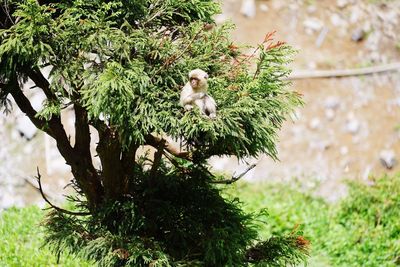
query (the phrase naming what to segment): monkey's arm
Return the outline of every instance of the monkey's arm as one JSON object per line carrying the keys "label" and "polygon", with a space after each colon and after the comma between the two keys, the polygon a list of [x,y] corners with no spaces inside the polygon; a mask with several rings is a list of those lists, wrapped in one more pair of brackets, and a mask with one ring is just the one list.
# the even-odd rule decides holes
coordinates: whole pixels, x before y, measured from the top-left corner
{"label": "monkey's arm", "polygon": [[195,100],[204,98],[205,94],[206,93],[201,92],[199,93],[194,93],[189,95],[186,99],[187,102],[190,103],[195,101]]}
{"label": "monkey's arm", "polygon": [[199,93],[187,93],[189,94],[182,93],[180,101],[182,106],[184,106],[193,103],[195,100],[203,98],[205,95],[205,93],[201,92]]}

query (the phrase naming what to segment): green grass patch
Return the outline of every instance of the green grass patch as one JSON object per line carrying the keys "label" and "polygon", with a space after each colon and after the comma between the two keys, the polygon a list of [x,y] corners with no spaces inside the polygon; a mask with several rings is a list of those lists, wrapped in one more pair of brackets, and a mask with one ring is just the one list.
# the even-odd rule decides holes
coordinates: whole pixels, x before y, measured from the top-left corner
{"label": "green grass patch", "polygon": [[[226,193],[227,197],[232,198],[239,197],[247,212],[258,212],[266,208],[269,216],[260,218],[263,239],[275,234],[289,233],[299,226],[305,237],[311,241],[311,257],[309,266],[344,266],[387,267],[400,265],[400,176],[377,178],[370,186],[357,183],[350,183],[349,197],[335,205],[328,204],[322,199],[315,197],[310,193],[300,192],[297,185],[263,183],[259,184],[246,184],[242,183],[228,189]],[[39,225],[45,213],[35,206],[22,209],[10,209],[0,214],[0,235],[2,239],[0,243],[0,266],[93,266],[94,265],[61,254],[59,265],[55,256],[45,247],[41,248],[43,240],[43,234]]]}
{"label": "green grass patch", "polygon": [[328,204],[322,199],[312,196],[311,192],[305,193],[298,190],[300,186],[284,184],[239,184],[235,190],[229,192],[230,198],[238,194],[247,211],[256,211],[262,209],[267,209],[269,215],[262,229],[265,238],[273,234],[287,233],[300,226],[305,236],[311,243],[311,255],[309,266],[321,267],[326,266],[346,266],[381,267],[400,266],[400,176],[384,177],[372,181],[372,186],[358,183],[349,183],[349,196],[336,205]]}
{"label": "green grass patch", "polygon": [[0,267],[38,267],[57,266],[84,267],[93,265],[75,258],[65,255],[60,256],[59,264],[57,264],[57,258],[51,253],[49,249],[43,246],[43,234],[39,225],[45,214],[45,211],[43,211],[37,207],[30,207],[21,209],[13,208],[0,213],[0,235],[1,239],[0,244]]}

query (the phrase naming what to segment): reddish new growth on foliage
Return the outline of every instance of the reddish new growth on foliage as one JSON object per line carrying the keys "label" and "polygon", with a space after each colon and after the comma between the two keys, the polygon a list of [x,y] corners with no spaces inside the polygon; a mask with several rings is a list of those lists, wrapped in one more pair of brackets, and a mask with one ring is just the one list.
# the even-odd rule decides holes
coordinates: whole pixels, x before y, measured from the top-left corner
{"label": "reddish new growth on foliage", "polygon": [[274,31],[267,33],[265,36],[263,43],[265,43],[269,42],[273,40],[273,36],[275,35],[277,31],[275,29]]}
{"label": "reddish new growth on foliage", "polygon": [[305,238],[304,236],[299,235],[295,234],[298,232],[298,227],[299,229],[300,224],[296,224],[293,229],[291,233],[289,234],[292,236],[296,236],[295,242],[297,247],[301,250],[307,253],[308,253],[309,248],[310,244],[310,241]]}
{"label": "reddish new growth on foliage", "polygon": [[[244,59],[241,60],[243,61],[234,60],[236,61],[232,64],[238,65],[245,64],[251,64],[251,59],[253,59],[259,50],[262,48],[266,51],[276,48],[280,47],[286,44],[286,42],[281,41],[273,42],[274,40],[274,36],[276,32],[276,30],[273,31],[266,34],[263,41],[261,45],[260,45],[255,49],[251,55],[242,54],[238,56]],[[228,47],[233,51],[234,51],[238,49],[238,47],[232,44]]]}
{"label": "reddish new growth on foliage", "polygon": [[296,244],[298,248],[302,249],[303,251],[307,251],[309,249],[310,241],[306,239],[302,236],[297,236],[296,240]]}
{"label": "reddish new growth on foliage", "polygon": [[[252,61],[261,49],[263,51],[268,51],[273,49],[278,48],[286,44],[285,42],[280,41],[274,42],[274,37],[276,30],[273,31],[266,34],[262,43],[255,48],[251,55],[247,55],[242,53],[238,53],[238,55],[233,57],[231,62],[232,68],[229,74],[230,78],[236,77],[239,72],[240,72],[243,65],[251,66],[254,62]],[[228,47],[232,53],[236,54],[239,47],[232,43]],[[258,67],[254,74],[254,79],[256,78],[260,71]],[[235,88],[230,88],[230,90],[235,90]],[[223,57],[222,60],[226,60]]]}
{"label": "reddish new growth on foliage", "polygon": [[285,42],[279,41],[275,43],[270,43],[266,48],[266,50],[268,50],[279,47],[287,43]]}
{"label": "reddish new growth on foliage", "polygon": [[269,43],[265,50],[270,50],[281,46],[285,44],[286,44],[286,42],[278,41],[275,43],[272,41],[274,40],[273,36],[275,35],[276,31],[276,30],[273,31],[266,34],[263,43],[264,45],[268,43]]}

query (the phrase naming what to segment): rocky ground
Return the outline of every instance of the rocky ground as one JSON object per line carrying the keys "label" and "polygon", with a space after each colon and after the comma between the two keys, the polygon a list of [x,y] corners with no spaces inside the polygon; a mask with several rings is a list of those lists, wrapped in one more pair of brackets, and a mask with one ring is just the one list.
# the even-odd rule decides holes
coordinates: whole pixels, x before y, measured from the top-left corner
{"label": "rocky ground", "polygon": [[[248,162],[257,162],[258,166],[246,175],[246,180],[289,180],[296,177],[305,187],[317,187],[317,193],[334,202],[346,192],[342,182],[344,178],[368,180],[369,176],[400,171],[400,130],[400,71],[360,77],[325,79],[310,79],[294,81],[292,88],[304,95],[305,106],[297,110],[291,121],[285,124],[280,134],[279,152],[280,162],[275,162],[264,156],[257,159],[249,159]],[[276,39],[286,41],[299,51],[291,67],[296,70],[357,68],[395,62],[400,62],[400,1],[322,0],[317,1],[287,0],[254,1],[250,0],[224,0],[223,5],[224,13],[216,18],[220,22],[231,20],[238,26],[232,35],[237,42],[254,45],[262,41],[266,33],[277,30]],[[31,184],[36,173],[36,166],[40,166],[46,191],[53,198],[63,195],[63,188],[70,178],[68,170],[49,139],[31,129],[25,133],[31,141],[22,138],[14,126],[15,122],[25,130],[30,127],[17,110],[9,117],[0,114],[0,137],[2,141],[0,148],[0,208],[43,202]],[[215,169],[229,173],[246,169],[246,164],[231,158],[211,160]]]}
{"label": "rocky ground", "polygon": [[[258,166],[246,176],[248,180],[286,180],[295,177],[299,179],[307,186],[317,186],[320,194],[328,199],[334,201],[346,192],[341,181],[345,178],[368,180],[368,176],[396,172],[400,169],[397,162],[400,157],[399,129],[400,101],[400,71],[376,75],[346,78],[301,80],[293,82],[293,89],[304,94],[305,106],[298,110],[292,121],[285,124],[280,135],[279,154],[280,162],[275,162],[265,157],[249,161],[258,162]],[[221,21],[232,19],[238,27],[232,36],[239,42],[255,44],[261,41],[265,33],[276,30],[277,34],[276,38],[287,42],[299,51],[292,65],[294,70],[334,69],[368,67],[400,61],[400,1],[363,1],[359,0],[281,1],[277,0],[259,1],[246,0],[242,1],[226,0],[224,4],[225,13],[218,18]],[[213,161],[219,170],[237,170],[244,169],[246,164],[239,164],[233,159],[218,160]]]}

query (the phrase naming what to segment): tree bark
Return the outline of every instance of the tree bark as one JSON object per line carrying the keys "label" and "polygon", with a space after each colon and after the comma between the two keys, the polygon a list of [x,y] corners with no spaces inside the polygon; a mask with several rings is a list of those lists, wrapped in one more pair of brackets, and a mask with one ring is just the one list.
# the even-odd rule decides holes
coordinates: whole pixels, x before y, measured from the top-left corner
{"label": "tree bark", "polygon": [[113,130],[108,127],[103,131],[99,131],[99,143],[97,147],[97,152],[101,161],[102,169],[102,179],[106,198],[111,199],[118,200],[123,196],[124,186],[124,180],[125,174],[122,162],[121,145],[118,139],[117,133]]}
{"label": "tree bark", "polygon": [[[9,90],[19,108],[24,112],[34,125],[39,129],[48,134],[56,140],[57,147],[71,169],[73,175],[81,187],[83,192],[86,196],[89,203],[90,209],[95,209],[103,200],[104,191],[98,174],[92,163],[90,152],[90,136],[88,130],[88,125],[84,126],[84,122],[87,121],[87,112],[83,109],[78,109],[76,121],[77,133],[77,142],[75,147],[72,147],[68,137],[61,122],[61,118],[55,115],[48,121],[37,117],[37,112],[32,106],[28,98],[23,94],[16,77],[13,77],[7,86],[10,86]],[[43,89],[47,97],[53,98],[48,82],[40,75],[37,72],[33,78],[35,85]]]}

